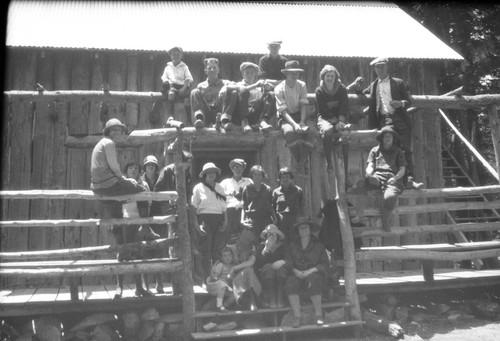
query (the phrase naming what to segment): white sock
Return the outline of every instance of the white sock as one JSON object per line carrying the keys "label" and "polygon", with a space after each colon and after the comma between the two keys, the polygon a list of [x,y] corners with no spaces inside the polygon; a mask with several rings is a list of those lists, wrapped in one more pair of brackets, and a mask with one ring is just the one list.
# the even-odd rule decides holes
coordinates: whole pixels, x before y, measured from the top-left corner
{"label": "white sock", "polygon": [[217,297],[216,300],[216,306],[218,307],[222,306],[223,302],[223,297]]}

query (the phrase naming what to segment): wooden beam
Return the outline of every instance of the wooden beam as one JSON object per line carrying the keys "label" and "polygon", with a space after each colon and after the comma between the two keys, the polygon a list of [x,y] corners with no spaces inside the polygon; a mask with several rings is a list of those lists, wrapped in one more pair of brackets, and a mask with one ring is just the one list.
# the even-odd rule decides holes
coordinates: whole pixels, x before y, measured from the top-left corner
{"label": "wooden beam", "polygon": [[[497,175],[500,174],[500,120],[498,114],[498,110],[497,106],[493,105],[488,105],[488,115],[490,123],[491,128],[491,132],[496,161]],[[498,175],[496,180],[499,180]]]}
{"label": "wooden beam", "polygon": [[137,260],[132,260],[124,262],[119,262],[116,260],[75,261],[45,262],[26,262],[0,263],[0,276],[17,277],[61,277],[76,276],[74,277],[126,274],[131,274],[160,272],[172,272],[181,270],[183,266],[183,262],[179,259],[159,258],[160,259]]}
{"label": "wooden beam", "polygon": [[176,215],[169,215],[167,216],[161,216],[138,218],[121,218],[101,220],[102,219],[80,219],[38,220],[29,220],[7,221],[0,221],[0,227],[52,227],[61,226],[74,227],[97,226],[127,225],[159,224],[163,224],[176,221]]}
{"label": "wooden beam", "polygon": [[[424,189],[418,190],[406,190],[398,197],[404,199],[409,198],[415,198],[438,197],[456,197],[473,195],[478,194],[483,194],[500,193],[500,185],[493,185],[489,186],[465,187],[443,188]],[[347,193],[348,198],[355,198],[368,196],[373,197],[381,197],[383,196],[381,192],[377,190],[371,190],[364,194]]]}
{"label": "wooden beam", "polygon": [[[488,170],[490,174],[498,180],[500,181],[499,174],[484,158],[476,149],[461,133],[449,119],[443,111],[439,109],[440,114],[445,121],[452,129],[457,135],[460,139],[474,155],[484,167]],[[498,121],[498,115],[497,117],[497,123]],[[493,135],[493,128],[492,133]]]}
{"label": "wooden beam", "polygon": [[155,240],[132,243],[117,245],[110,245],[64,249],[53,250],[33,251],[5,252],[0,252],[0,261],[11,260],[19,260],[49,258],[59,258],[65,256],[72,258],[82,257],[87,255],[94,256],[101,253],[109,254],[113,254],[127,250],[137,250],[135,251],[154,249],[160,247],[167,247],[177,243],[177,237],[165,238]]}
{"label": "wooden beam", "polygon": [[[86,90],[68,90],[46,91],[41,92],[35,91],[25,91],[14,90],[10,91],[3,91],[7,101],[14,102],[57,102],[80,101],[124,103],[151,103],[158,99],[162,98],[161,92],[112,91]],[[412,96],[412,104],[416,107],[433,108],[435,109],[440,108],[459,109],[500,104],[500,94],[485,94],[487,95],[465,96],[446,96],[424,95],[416,95]],[[369,98],[364,95],[349,94],[348,97],[351,106],[365,106],[369,105]],[[311,104],[315,104],[315,94],[311,93],[307,95]]]}
{"label": "wooden beam", "polygon": [[411,245],[389,246],[367,247],[362,247],[360,251],[407,251],[416,250],[420,251],[424,250],[435,251],[459,252],[466,251],[473,251],[491,249],[500,249],[500,241],[494,240],[493,241],[473,242],[459,243],[451,244],[447,243],[433,244],[419,244]]}
{"label": "wooden beam", "polygon": [[358,251],[356,254],[356,260],[360,261],[373,260],[410,260],[414,259],[427,260],[456,261],[469,260],[483,258],[500,257],[500,249],[493,249],[491,250],[487,250],[464,252],[425,251],[409,250],[396,250],[374,251]]}
{"label": "wooden beam", "polygon": [[[399,206],[395,207],[393,212],[397,214],[404,214],[427,213],[434,212],[453,211],[464,210],[487,209],[500,209],[500,201],[492,201],[490,202],[453,202],[437,203],[427,204],[408,206]],[[378,208],[372,207],[361,210],[361,216],[377,216],[381,215],[381,210]],[[356,208],[352,207],[353,212],[357,213]]]}
{"label": "wooden beam", "polygon": [[113,197],[98,195],[90,190],[41,190],[35,189],[33,190],[12,190],[0,191],[0,197],[2,200],[9,199],[72,199],[95,200],[106,200],[129,201],[159,201],[176,200],[178,196],[175,191],[151,192],[141,192],[139,193]]}
{"label": "wooden beam", "polygon": [[354,237],[359,237],[363,238],[368,237],[375,237],[379,236],[384,237],[398,235],[412,234],[429,233],[437,233],[465,231],[467,232],[488,231],[499,230],[498,222],[492,222],[488,223],[474,223],[452,224],[426,225],[422,225],[398,227],[393,227],[389,233],[378,229],[368,229],[365,227],[352,227]]}

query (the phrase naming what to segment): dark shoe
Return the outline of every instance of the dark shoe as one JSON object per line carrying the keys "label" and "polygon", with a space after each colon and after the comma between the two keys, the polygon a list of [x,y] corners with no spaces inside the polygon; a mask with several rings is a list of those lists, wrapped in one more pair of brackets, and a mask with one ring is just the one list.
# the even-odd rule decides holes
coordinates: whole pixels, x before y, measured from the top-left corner
{"label": "dark shoe", "polygon": [[160,294],[164,294],[165,292],[163,287],[157,287],[156,290],[157,293]]}
{"label": "dark shoe", "polygon": [[273,126],[268,124],[267,122],[263,121],[260,124],[260,130],[263,132],[271,132],[269,131],[273,130]]}
{"label": "dark shoe", "polygon": [[292,325],[293,328],[299,328],[301,326],[301,322],[300,317],[294,317],[294,319]]}
{"label": "dark shoe", "polygon": [[223,313],[227,313],[228,311],[222,304],[220,307],[216,307],[215,311],[216,310],[218,312]]}

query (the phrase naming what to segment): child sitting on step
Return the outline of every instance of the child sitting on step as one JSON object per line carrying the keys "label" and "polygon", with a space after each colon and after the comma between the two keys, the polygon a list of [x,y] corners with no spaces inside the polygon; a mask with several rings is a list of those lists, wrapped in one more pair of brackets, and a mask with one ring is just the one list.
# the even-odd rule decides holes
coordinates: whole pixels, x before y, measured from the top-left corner
{"label": "child sitting on step", "polygon": [[232,249],[226,246],[220,250],[220,260],[215,263],[212,268],[211,273],[207,280],[207,292],[216,297],[216,310],[220,312],[226,312],[227,310],[224,304],[224,297],[227,296],[226,306],[228,306],[234,301],[234,297],[232,294],[232,275],[231,270],[236,264],[234,255]]}

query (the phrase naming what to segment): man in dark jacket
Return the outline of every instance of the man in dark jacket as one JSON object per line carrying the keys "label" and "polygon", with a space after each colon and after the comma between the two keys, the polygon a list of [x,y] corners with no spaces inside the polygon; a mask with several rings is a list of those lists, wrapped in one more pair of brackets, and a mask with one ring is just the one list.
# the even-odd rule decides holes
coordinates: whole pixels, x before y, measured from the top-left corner
{"label": "man in dark jacket", "polygon": [[412,137],[411,133],[412,123],[406,109],[411,106],[411,99],[408,90],[408,86],[401,79],[389,76],[388,69],[388,59],[383,57],[378,57],[370,63],[378,77],[369,87],[361,92],[370,96],[370,103],[368,111],[368,129],[380,129],[386,126],[392,126],[399,135],[401,139],[401,147],[406,155],[407,163],[407,170],[406,174],[407,180],[407,187],[419,189],[423,188],[424,184],[415,181],[413,175],[413,164],[411,146]]}

